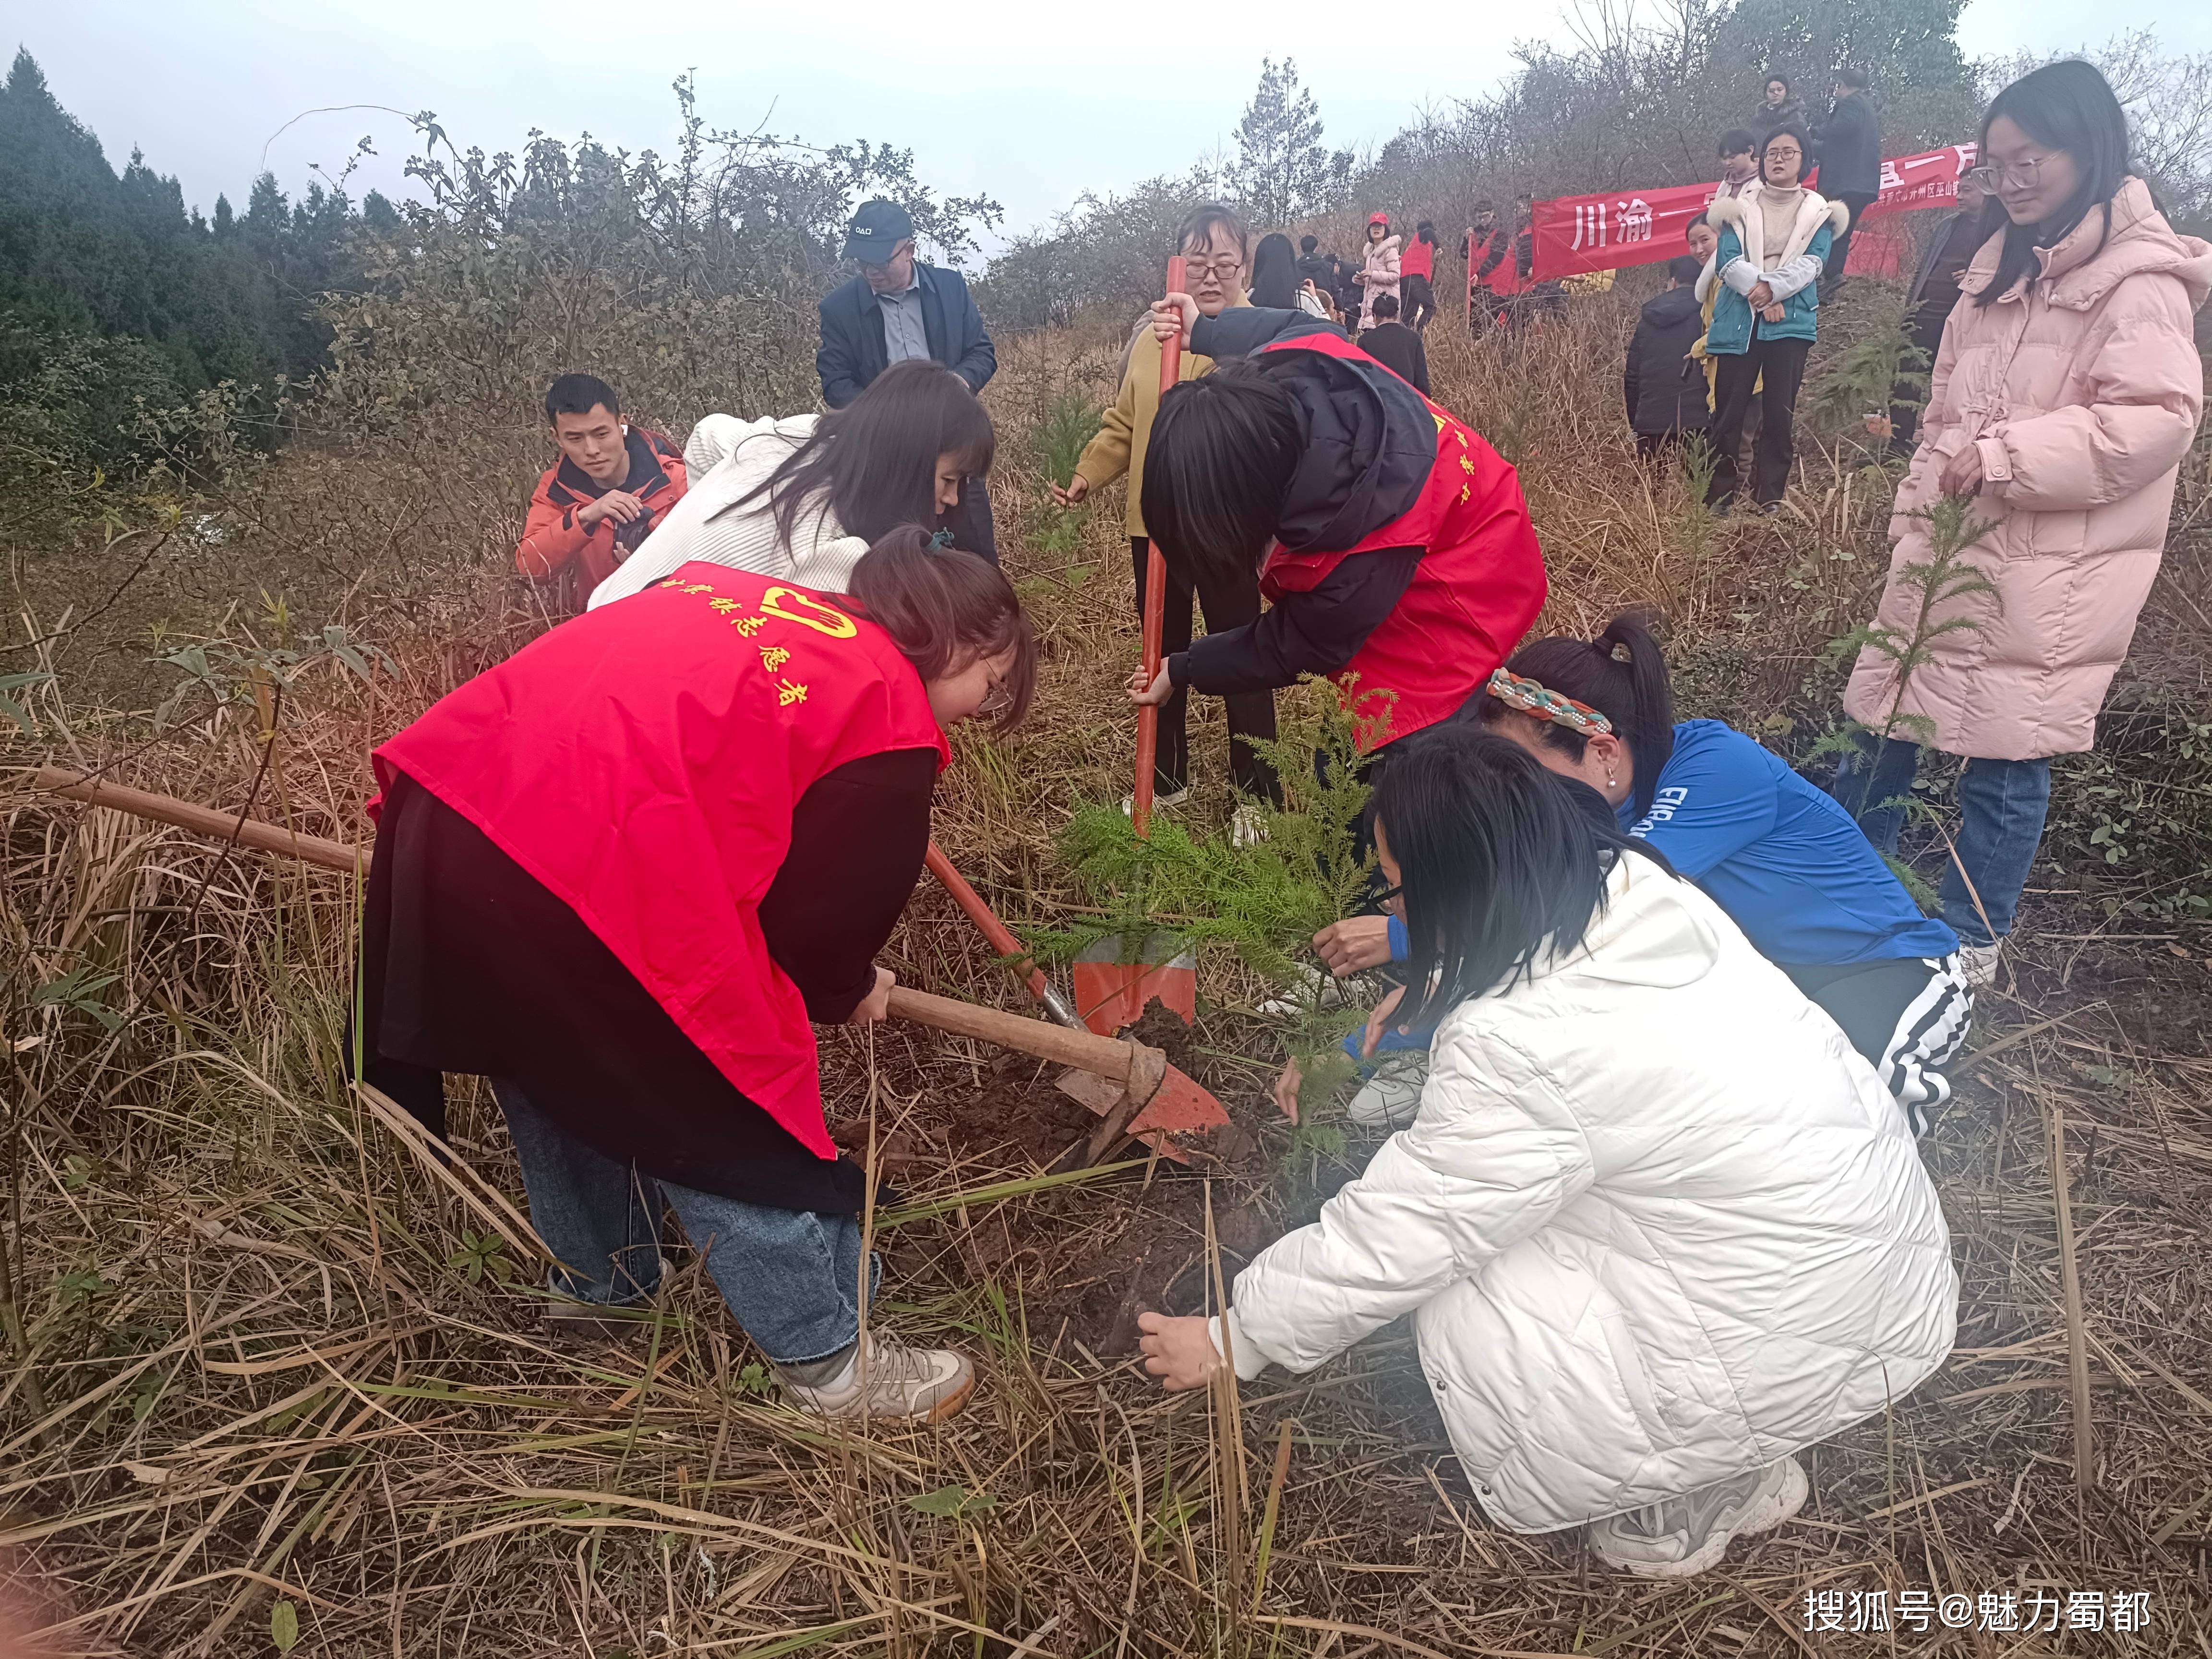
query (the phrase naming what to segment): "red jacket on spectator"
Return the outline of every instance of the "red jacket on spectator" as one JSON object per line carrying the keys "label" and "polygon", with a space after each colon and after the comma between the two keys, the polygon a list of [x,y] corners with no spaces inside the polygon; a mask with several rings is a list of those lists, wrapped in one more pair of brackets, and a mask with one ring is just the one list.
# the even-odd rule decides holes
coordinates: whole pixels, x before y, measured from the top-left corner
{"label": "red jacket on spectator", "polygon": [[[688,477],[681,451],[665,434],[633,424],[628,433],[629,473],[619,486],[601,486],[567,457],[542,475],[530,504],[524,535],[514,556],[517,570],[532,578],[548,581],[574,572],[578,603],[630,555],[687,490]],[[586,530],[575,523],[578,510],[617,487],[637,496],[647,509],[637,520],[623,526],[605,516]]]}

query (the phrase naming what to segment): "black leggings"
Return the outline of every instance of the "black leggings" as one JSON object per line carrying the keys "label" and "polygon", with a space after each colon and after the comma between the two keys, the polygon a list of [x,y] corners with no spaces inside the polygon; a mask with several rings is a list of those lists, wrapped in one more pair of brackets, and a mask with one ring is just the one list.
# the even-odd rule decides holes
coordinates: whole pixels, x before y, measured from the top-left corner
{"label": "black leggings", "polygon": [[1404,277],[1401,285],[1401,303],[1403,313],[1399,320],[1418,331],[1424,329],[1437,313],[1432,286],[1429,277],[1416,273]]}
{"label": "black leggings", "polygon": [[1753,471],[1753,495],[1760,505],[1779,502],[1784,495],[1794,461],[1794,411],[1811,342],[1806,339],[1754,337],[1743,354],[1717,355],[1713,434],[1715,465],[1707,494],[1707,503],[1717,506],[1731,501],[1740,486],[1738,455],[1747,417],[1756,397],[1761,416]]}
{"label": "black leggings", "polygon": [[[1256,623],[1261,610],[1256,573],[1228,583],[1201,582],[1196,589],[1169,569],[1162,635],[1163,658],[1188,649],[1193,637],[1194,598],[1201,607],[1208,632],[1219,632]],[[1224,700],[1231,738],[1231,776],[1236,787],[1243,793],[1273,798],[1278,790],[1274,774],[1244,739],[1273,740],[1277,729],[1272,690],[1230,695]],[[1178,689],[1159,711],[1155,790],[1160,795],[1174,793],[1189,787],[1187,727],[1188,689]],[[1150,543],[1141,537],[1131,540],[1138,615],[1143,617]]]}

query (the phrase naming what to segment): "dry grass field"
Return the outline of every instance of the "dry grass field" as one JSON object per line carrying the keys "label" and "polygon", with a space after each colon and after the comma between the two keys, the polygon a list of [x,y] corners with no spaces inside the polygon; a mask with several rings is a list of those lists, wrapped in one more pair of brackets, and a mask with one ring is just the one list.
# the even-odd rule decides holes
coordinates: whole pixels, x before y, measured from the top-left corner
{"label": "dry grass field", "polygon": [[[1486,1524],[1431,1411],[1407,1330],[1390,1328],[1316,1374],[1165,1398],[1132,1360],[1137,1305],[1189,1306],[1358,1165],[1364,1145],[1296,1159],[1264,1094],[1281,1052],[1243,969],[1210,959],[1187,1060],[1251,1133],[1210,1176],[1137,1164],[1047,1183],[1043,1170],[1089,1124],[1028,1061],[897,1025],[824,1038],[826,1093],[842,1130],[891,1169],[899,1197],[870,1218],[888,1269],[873,1321],[974,1353],[983,1382],[967,1413],[939,1431],[825,1425],[783,1407],[688,1251],[633,1344],[578,1350],[548,1340],[532,1290],[544,1265],[489,1094],[459,1090],[450,1164],[343,1080],[351,884],[0,783],[0,1033],[6,1062],[7,1358],[0,1372],[0,1540],[21,1608],[55,1653],[369,1656],[898,1655],[1389,1659],[1391,1656],[2212,1655],[2212,928],[2172,896],[2204,877],[2212,692],[2212,458],[2189,464],[2172,554],[2097,763],[2069,763],[2010,975],[1981,1005],[1973,1051],[1925,1149],[1950,1214],[1965,1289],[1959,1352],[1935,1380],[1810,1457],[1815,1497],[1801,1518],[1681,1586],[1609,1576],[1566,1536],[1522,1538]],[[8,732],[7,763],[112,766],[116,779],[359,841],[371,744],[538,626],[503,577],[537,437],[518,428],[507,460],[428,482],[386,456],[304,443],[270,468],[244,525],[97,611],[133,548],[21,588],[37,633],[73,603],[114,641],[21,695],[35,730]],[[1662,617],[1686,714],[1723,715],[1802,756],[1836,706],[1827,642],[1867,616],[1883,564],[1887,482],[1851,450],[1808,446],[1800,487],[1778,519],[1710,520],[1674,477],[1637,469],[1619,415],[1625,301],[1606,295],[1532,340],[1468,342],[1446,319],[1429,336],[1439,394],[1522,466],[1553,577],[1548,628],[1591,629],[1631,602]],[[1136,649],[1117,491],[1046,550],[1050,512],[1031,434],[1063,392],[1103,396],[1118,338],[1010,340],[994,386],[1001,541],[1046,641],[1045,689],[1033,723],[999,748],[966,740],[940,798],[940,842],[1015,925],[1051,925],[1079,902],[1052,854],[1071,803],[1126,789],[1133,728],[1117,692]],[[890,951],[902,981],[1013,1007],[1021,994],[943,896],[925,882]],[[127,665],[165,613],[167,652],[217,635],[208,678],[157,734]],[[1218,704],[1194,726],[1198,820],[1228,810]],[[331,618],[381,652],[362,675],[316,634]],[[2156,868],[2104,861],[2113,845],[2170,849]],[[301,662],[265,654],[309,622]]]}

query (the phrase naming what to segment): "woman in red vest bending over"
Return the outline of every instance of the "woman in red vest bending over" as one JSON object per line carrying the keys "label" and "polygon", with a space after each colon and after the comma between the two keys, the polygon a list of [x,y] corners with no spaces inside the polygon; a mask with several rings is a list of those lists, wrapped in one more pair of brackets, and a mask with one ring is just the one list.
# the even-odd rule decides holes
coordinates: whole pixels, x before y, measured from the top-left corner
{"label": "woman in red vest bending over", "polygon": [[1187,571],[1256,569],[1270,609],[1251,625],[1208,635],[1170,658],[1149,684],[1140,669],[1129,684],[1133,702],[1158,704],[1180,688],[1224,696],[1290,685],[1307,672],[1336,677],[1377,750],[1481,703],[1488,678],[1534,620],[1547,592],[1543,561],[1516,473],[1478,434],[1351,343],[1333,326],[1296,313],[1249,307],[1201,319],[1188,297],[1172,294],[1155,309],[1163,339],[1181,328],[1191,349],[1217,359],[1213,374],[1173,387],[1162,399],[1144,470],[1142,513],[1169,565]]}
{"label": "woman in red vest bending over", "polygon": [[605,1334],[657,1289],[661,1209],[672,1206],[735,1315],[799,1404],[829,1415],[943,1419],[965,1402],[974,1374],[961,1355],[857,1342],[863,1172],[839,1157],[824,1126],[813,1024],[882,1019],[893,975],[873,964],[922,869],[935,776],[950,758],[943,729],[981,713],[1011,726],[1031,701],[1036,654],[1028,622],[1004,575],[908,526],[887,535],[854,566],[848,599],[712,564],[689,564],[631,599],[575,618],[448,696],[374,754],[382,798],[365,922],[362,1019],[368,1079],[442,1130],[441,1072],[490,1077],[515,1144],[536,1230],[557,1259],[549,1321],[574,1333]]}

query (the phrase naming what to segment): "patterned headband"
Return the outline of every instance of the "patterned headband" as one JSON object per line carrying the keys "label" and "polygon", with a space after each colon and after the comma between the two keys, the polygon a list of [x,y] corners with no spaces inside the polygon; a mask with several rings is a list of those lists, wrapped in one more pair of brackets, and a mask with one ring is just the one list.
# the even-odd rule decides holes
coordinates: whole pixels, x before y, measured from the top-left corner
{"label": "patterned headband", "polygon": [[1553,691],[1534,679],[1515,675],[1502,666],[1492,673],[1486,687],[1488,694],[1511,708],[1589,736],[1612,733],[1614,726],[1607,716],[1589,706]]}

